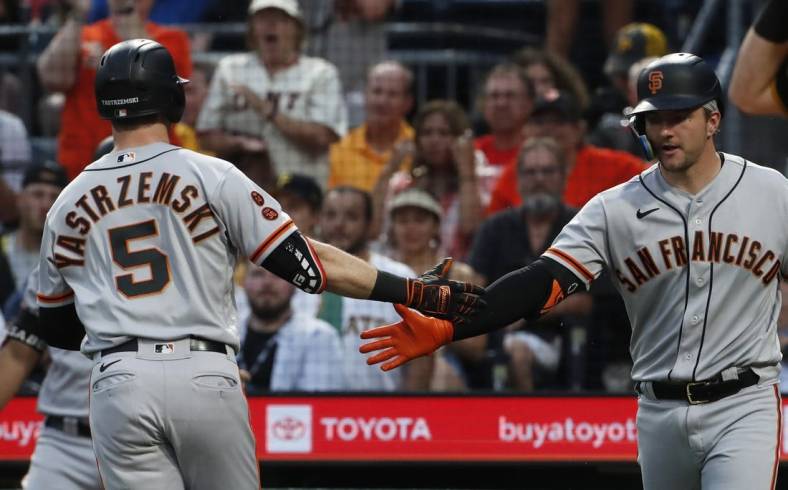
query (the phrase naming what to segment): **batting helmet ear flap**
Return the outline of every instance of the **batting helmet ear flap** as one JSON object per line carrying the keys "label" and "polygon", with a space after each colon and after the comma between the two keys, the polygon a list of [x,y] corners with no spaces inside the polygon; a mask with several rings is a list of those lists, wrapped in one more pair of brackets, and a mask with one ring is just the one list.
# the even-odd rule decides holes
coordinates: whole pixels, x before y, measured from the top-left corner
{"label": "batting helmet ear flap", "polygon": [[655,159],[656,155],[651,144],[648,139],[645,133],[645,118],[641,115],[631,115],[629,118],[629,123],[628,125],[634,136],[643,150],[648,161]]}

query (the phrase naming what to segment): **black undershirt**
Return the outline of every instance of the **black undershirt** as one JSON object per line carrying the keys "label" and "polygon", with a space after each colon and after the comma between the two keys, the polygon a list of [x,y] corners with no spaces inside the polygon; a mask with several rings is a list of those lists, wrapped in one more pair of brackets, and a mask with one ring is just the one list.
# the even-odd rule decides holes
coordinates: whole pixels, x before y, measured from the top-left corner
{"label": "black undershirt", "polygon": [[274,341],[270,347],[265,359],[259,366],[255,366],[258,360],[258,357],[272,339],[277,332],[259,332],[248,328],[241,350],[241,356],[240,363],[241,367],[249,371],[251,376],[251,379],[247,386],[247,391],[250,395],[256,392],[270,391],[271,377],[277,346]]}

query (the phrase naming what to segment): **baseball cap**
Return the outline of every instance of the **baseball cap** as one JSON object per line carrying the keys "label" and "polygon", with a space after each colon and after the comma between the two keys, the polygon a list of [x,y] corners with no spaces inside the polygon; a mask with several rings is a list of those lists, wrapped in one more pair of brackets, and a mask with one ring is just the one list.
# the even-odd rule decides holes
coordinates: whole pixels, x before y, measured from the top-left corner
{"label": "baseball cap", "polygon": [[253,15],[259,11],[268,8],[275,8],[283,11],[291,17],[303,22],[302,14],[299,6],[296,0],[252,0],[248,9],[248,14]]}
{"label": "baseball cap", "polygon": [[618,32],[616,37],[615,46],[605,62],[604,69],[605,74],[609,76],[618,75],[626,76],[631,65],[641,59],[647,57],[660,57],[668,54],[666,36],[658,27],[649,23],[630,23],[621,28]]}
{"label": "baseball cap", "polygon": [[397,210],[407,207],[413,207],[421,209],[434,214],[439,221],[443,212],[438,202],[430,194],[423,190],[414,188],[410,188],[402,191],[393,197],[389,204],[389,213],[392,214]]}
{"label": "baseball cap", "polygon": [[276,185],[276,196],[280,195],[284,193],[289,193],[301,198],[305,201],[314,209],[320,209],[322,204],[323,194],[322,190],[315,180],[307,175],[283,173],[278,177]]}
{"label": "baseball cap", "polygon": [[37,183],[49,184],[61,188],[65,188],[68,183],[68,179],[62,166],[53,161],[46,161],[43,163],[34,165],[25,170],[22,182],[22,188],[25,188],[29,185]]}
{"label": "baseball cap", "polygon": [[555,114],[559,115],[561,119],[568,122],[579,121],[582,117],[581,109],[576,99],[568,92],[563,92],[556,90],[550,90],[538,98],[534,105],[531,115],[532,118],[547,114]]}

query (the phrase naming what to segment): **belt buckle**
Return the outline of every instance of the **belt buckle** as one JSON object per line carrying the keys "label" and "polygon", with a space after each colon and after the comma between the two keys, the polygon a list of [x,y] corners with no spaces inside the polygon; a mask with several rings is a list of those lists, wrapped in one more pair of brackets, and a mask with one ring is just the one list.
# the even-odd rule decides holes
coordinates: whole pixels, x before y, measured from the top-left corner
{"label": "belt buckle", "polygon": [[704,385],[708,383],[704,382],[690,382],[686,384],[685,389],[687,400],[690,405],[696,405],[709,403],[709,400],[698,400],[693,398],[691,391],[691,387],[694,386]]}

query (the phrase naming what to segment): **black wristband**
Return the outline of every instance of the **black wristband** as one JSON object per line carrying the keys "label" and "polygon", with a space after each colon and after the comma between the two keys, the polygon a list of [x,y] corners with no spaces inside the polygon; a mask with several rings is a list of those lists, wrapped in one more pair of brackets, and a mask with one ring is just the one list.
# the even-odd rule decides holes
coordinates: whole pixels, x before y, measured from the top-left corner
{"label": "black wristband", "polygon": [[394,275],[384,271],[378,270],[375,284],[368,299],[378,301],[403,304],[407,303],[408,279]]}
{"label": "black wristband", "polygon": [[34,349],[39,352],[43,352],[47,349],[47,344],[40,336],[39,322],[38,317],[27,309],[22,309],[15,322],[9,325],[7,332],[6,339],[12,339],[20,342]]}
{"label": "black wristband", "polygon": [[770,0],[762,11],[754,24],[754,29],[757,34],[767,40],[774,43],[781,43],[788,40],[788,2],[784,0]]}

